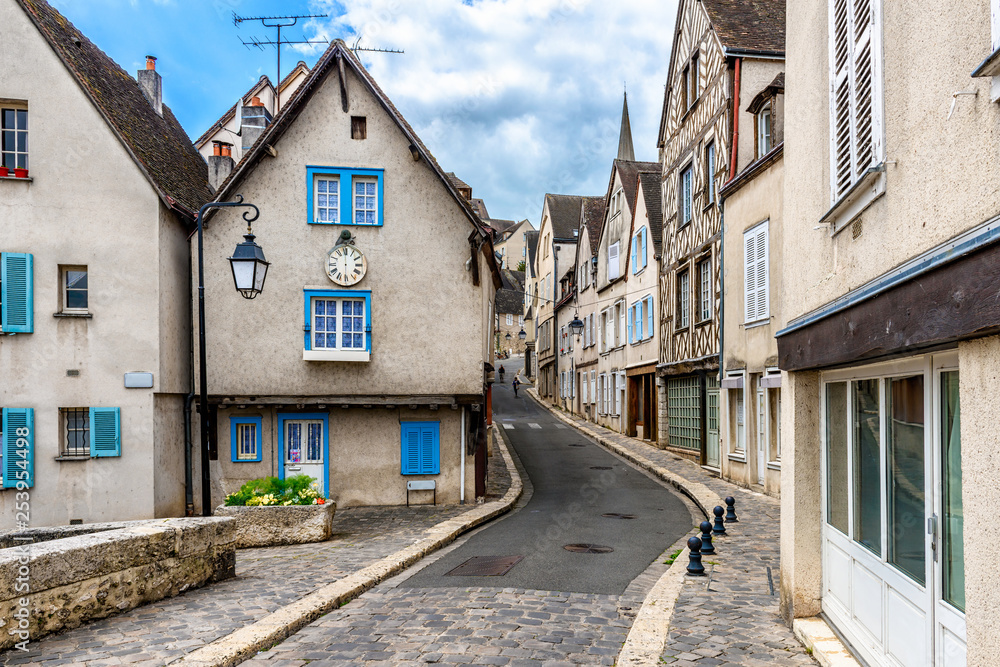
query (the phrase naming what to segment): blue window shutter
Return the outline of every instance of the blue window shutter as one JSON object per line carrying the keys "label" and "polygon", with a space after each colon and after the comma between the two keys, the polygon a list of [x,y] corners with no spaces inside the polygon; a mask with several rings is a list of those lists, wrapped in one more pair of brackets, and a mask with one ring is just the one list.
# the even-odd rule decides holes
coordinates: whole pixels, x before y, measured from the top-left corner
{"label": "blue window shutter", "polygon": [[2,442],[3,464],[3,488],[16,488],[19,481],[24,483],[29,487],[33,487],[33,455],[34,433],[33,408],[3,408],[1,414],[3,434]]}
{"label": "blue window shutter", "polygon": [[643,307],[643,301],[639,301],[634,305],[635,327],[635,340],[638,342],[644,340],[643,329],[643,315],[642,311]]}
{"label": "blue window shutter", "polygon": [[420,458],[419,454],[420,446],[418,425],[410,423],[401,424],[402,437],[401,460],[401,472],[405,475],[420,474]]}
{"label": "blue window shutter", "polygon": [[627,333],[628,339],[630,343],[635,343],[633,323],[634,315],[634,306],[629,309],[629,312],[627,318]]}
{"label": "blue window shutter", "polygon": [[653,298],[654,297],[650,296],[646,298],[647,302],[647,315],[648,329],[647,336],[652,338],[654,330],[655,322],[654,317]]}
{"label": "blue window shutter", "polygon": [[90,436],[91,456],[96,457],[106,457],[121,456],[120,408],[96,408],[90,408]]}
{"label": "blue window shutter", "polygon": [[647,259],[646,230],[644,227],[641,231],[641,266],[644,268],[647,264]]}
{"label": "blue window shutter", "polygon": [[16,253],[1,253],[0,258],[0,284],[2,304],[0,308],[0,330],[7,333],[33,333],[33,258],[32,254]]}

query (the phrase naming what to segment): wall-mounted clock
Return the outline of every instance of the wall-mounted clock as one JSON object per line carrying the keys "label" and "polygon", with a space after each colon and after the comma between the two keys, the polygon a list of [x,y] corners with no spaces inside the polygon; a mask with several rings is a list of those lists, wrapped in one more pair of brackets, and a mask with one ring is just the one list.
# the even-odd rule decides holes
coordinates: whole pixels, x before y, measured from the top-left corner
{"label": "wall-mounted clock", "polygon": [[363,279],[367,270],[367,260],[364,254],[356,247],[350,244],[339,244],[329,251],[327,255],[326,271],[330,280],[341,286],[354,286]]}

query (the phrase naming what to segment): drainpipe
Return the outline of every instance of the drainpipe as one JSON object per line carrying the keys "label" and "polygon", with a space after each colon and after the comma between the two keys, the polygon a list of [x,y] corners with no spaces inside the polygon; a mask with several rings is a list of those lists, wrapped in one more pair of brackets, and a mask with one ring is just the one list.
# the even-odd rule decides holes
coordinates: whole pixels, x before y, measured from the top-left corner
{"label": "drainpipe", "polygon": [[461,439],[460,462],[460,505],[464,505],[465,501],[465,478],[466,456],[466,438],[467,440],[465,406],[461,406]]}
{"label": "drainpipe", "polygon": [[[720,215],[720,241],[719,264],[720,297],[719,316],[719,368],[718,370],[721,393],[721,382],[723,377],[724,343],[724,329],[725,311],[724,307],[725,297],[724,264],[725,223],[724,206],[725,198],[719,197]],[[721,467],[721,452],[720,454],[720,469]]]}
{"label": "drainpipe", "polygon": [[[195,516],[193,498],[192,438],[191,433],[191,407],[195,396],[194,387],[194,349],[192,344],[190,348],[189,371],[189,383],[191,390],[185,398],[184,409],[184,456],[185,478],[185,516],[190,517]],[[193,266],[189,243],[188,297],[189,301],[188,313],[193,312],[191,297],[193,290],[193,281],[192,272]],[[188,338],[193,342],[193,324]]]}
{"label": "drainpipe", "polygon": [[737,165],[739,126],[740,96],[741,64],[741,58],[736,58],[735,63],[734,86],[733,109],[733,136],[731,150],[731,161],[729,179],[735,177]]}

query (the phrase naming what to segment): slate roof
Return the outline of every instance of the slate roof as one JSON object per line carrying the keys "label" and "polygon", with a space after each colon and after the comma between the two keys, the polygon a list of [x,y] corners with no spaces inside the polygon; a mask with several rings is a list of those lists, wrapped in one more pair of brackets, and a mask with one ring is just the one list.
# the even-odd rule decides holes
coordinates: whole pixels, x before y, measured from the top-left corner
{"label": "slate roof", "polygon": [[165,204],[190,217],[212,196],[207,177],[207,165],[167,105],[162,106],[163,116],[157,115],[139,87],[137,81],[87,38],[69,21],[43,0],[16,0],[68,69],[149,180]]}
{"label": "slate roof", "polygon": [[490,217],[484,202],[481,198],[471,198],[471,205],[473,209],[482,220],[486,220]]}
{"label": "slate roof", "polygon": [[660,257],[662,242],[662,207],[660,173],[642,172],[638,174],[638,178],[641,183],[652,240],[654,245],[654,254]]}
{"label": "slate roof", "polygon": [[471,186],[470,186],[461,179],[453,172],[447,172],[446,174],[456,188],[461,189],[467,189],[471,190]]}
{"label": "slate roof", "polygon": [[497,291],[495,300],[496,312],[500,314],[523,314],[523,285],[524,273],[505,269],[501,271],[503,287]]}
{"label": "slate roof", "polygon": [[724,47],[728,50],[771,53],[785,53],[785,0],[701,0],[715,31]]}
{"label": "slate roof", "polygon": [[[662,170],[660,163],[655,162],[628,161],[615,159],[614,166],[618,169],[624,193],[630,209],[634,210],[634,206],[636,201],[638,180],[637,182],[637,177],[640,172],[653,172],[660,174]],[[612,195],[609,188],[613,186],[613,174],[612,177],[612,182],[609,186],[608,196]]]}
{"label": "slate roof", "polygon": [[597,196],[599,197],[584,197],[582,204],[582,224],[587,230],[591,253],[596,253],[596,249],[598,244],[604,217],[606,198]]}
{"label": "slate roof", "polygon": [[527,259],[526,266],[530,268],[532,277],[534,277],[534,268],[539,236],[539,230],[530,229],[526,234],[526,249]]}
{"label": "slate roof", "polygon": [[576,241],[572,231],[578,230],[581,212],[582,196],[572,195],[546,194],[545,198],[548,206],[553,232],[553,240]]}
{"label": "slate roof", "polygon": [[489,264],[494,284],[499,290],[501,282],[499,268],[490,250],[492,246],[491,233],[473,209],[469,201],[460,195],[453,182],[412,128],[353,52],[341,39],[335,39],[311,70],[305,81],[301,84],[250,149],[246,151],[227,179],[221,184],[215,194],[215,201],[223,201],[232,196],[233,190],[267,152],[266,147],[277,142],[298,116],[328,74],[336,72],[341,61],[345,70],[350,68],[365,85],[411,143],[416,152],[439,178],[474,228],[490,249],[483,250]]}
{"label": "slate roof", "polygon": [[513,220],[493,219],[484,220],[488,225],[502,235],[516,227],[519,223]]}

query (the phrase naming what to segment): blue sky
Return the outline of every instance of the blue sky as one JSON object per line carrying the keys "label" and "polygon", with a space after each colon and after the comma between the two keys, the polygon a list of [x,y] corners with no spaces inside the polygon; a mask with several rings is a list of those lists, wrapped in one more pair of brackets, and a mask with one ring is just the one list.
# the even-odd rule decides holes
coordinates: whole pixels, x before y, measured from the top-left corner
{"label": "blue sky", "polygon": [[[352,0],[349,4],[331,0],[49,0],[127,71],[141,69],[147,53],[158,57],[157,69],[164,78],[164,98],[192,138],[196,138],[263,74],[275,77],[275,51],[244,48],[239,38],[274,38],[274,32],[249,22],[235,27],[231,15],[328,14],[328,18],[308,20],[282,32],[285,39],[341,37],[351,44],[361,35],[361,45],[403,49],[405,55],[361,54],[363,62],[447,171],[455,171],[486,203],[492,218],[529,219],[537,226],[545,193],[605,195],[612,159],[616,156],[623,88],[627,84],[636,159],[656,161],[656,143],[677,0]],[[311,66],[323,51],[323,46],[283,47],[281,72],[285,73],[300,59]]]}

